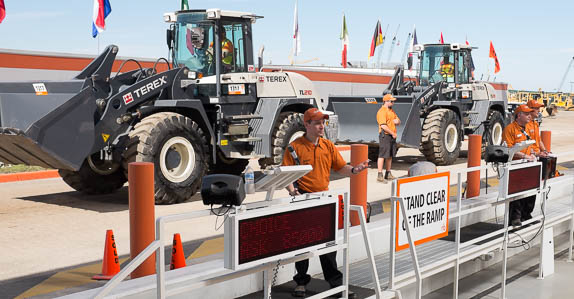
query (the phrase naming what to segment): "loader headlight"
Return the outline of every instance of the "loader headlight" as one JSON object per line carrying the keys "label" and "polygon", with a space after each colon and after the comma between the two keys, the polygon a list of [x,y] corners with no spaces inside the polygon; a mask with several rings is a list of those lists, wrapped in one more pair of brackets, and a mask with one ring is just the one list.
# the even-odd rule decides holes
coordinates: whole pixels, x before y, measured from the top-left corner
{"label": "loader headlight", "polygon": [[461,94],[462,99],[469,99],[470,97],[470,91],[462,91]]}
{"label": "loader headlight", "polygon": [[188,71],[188,79],[190,79],[195,80],[197,77],[197,73],[195,72],[190,71],[189,73]]}

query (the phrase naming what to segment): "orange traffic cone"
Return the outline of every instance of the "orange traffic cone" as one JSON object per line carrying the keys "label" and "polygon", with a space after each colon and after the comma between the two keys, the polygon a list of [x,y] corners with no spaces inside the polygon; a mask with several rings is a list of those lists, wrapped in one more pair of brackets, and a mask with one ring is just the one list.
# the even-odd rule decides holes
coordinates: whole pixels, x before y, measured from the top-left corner
{"label": "orange traffic cone", "polygon": [[120,267],[119,260],[112,230],[107,230],[106,235],[105,247],[103,260],[102,267],[102,273],[98,275],[93,276],[92,279],[97,280],[109,280],[120,271]]}
{"label": "orange traffic cone", "polygon": [[181,268],[186,266],[185,256],[184,253],[182,245],[181,238],[179,233],[175,233],[177,234],[174,234],[172,250],[172,254],[170,266],[170,270]]}

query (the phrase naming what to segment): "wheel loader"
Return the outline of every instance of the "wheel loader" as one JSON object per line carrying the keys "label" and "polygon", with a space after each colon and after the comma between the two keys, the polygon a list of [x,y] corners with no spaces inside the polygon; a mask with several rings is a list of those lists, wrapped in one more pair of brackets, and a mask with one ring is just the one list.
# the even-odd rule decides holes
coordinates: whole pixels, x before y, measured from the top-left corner
{"label": "wheel loader", "polygon": [[[338,143],[367,143],[371,145],[369,149],[371,160],[376,159],[378,136],[376,121],[377,110],[383,105],[382,98],[385,93],[392,93],[396,98],[393,108],[401,120],[401,124],[397,128],[397,143],[403,147],[419,148],[426,158],[438,165],[446,165],[453,164],[459,156],[464,135],[474,134],[483,135],[483,145],[492,144],[502,144],[502,131],[511,118],[507,108],[506,90],[499,92],[493,87],[493,83],[476,81],[472,77],[473,66],[471,54],[472,48],[464,44],[427,44],[415,46],[415,53],[419,55],[419,71],[417,77],[405,77],[403,67],[399,66],[383,95],[345,96],[333,96],[329,98],[328,110],[333,110],[338,116],[339,124]],[[454,72],[450,74],[441,73],[441,66],[446,60],[454,64]]]}
{"label": "wheel loader", "polygon": [[[155,167],[155,203],[168,204],[186,201],[197,192],[203,176],[209,173],[240,174],[252,158],[259,159],[262,166],[281,162],[284,146],[304,131],[302,113],[310,107],[323,108],[311,81],[296,73],[282,72],[264,73],[258,72],[254,63],[251,25],[260,17],[250,13],[209,9],[205,10],[188,10],[165,14],[163,19],[170,24],[166,35],[172,63],[160,58],[156,64],[167,62],[168,70],[159,73],[156,68],[142,68],[136,60],[126,60],[117,72],[112,73],[112,66],[119,49],[113,44],[76,76],[67,81],[51,82],[18,82],[0,83],[0,162],[11,164],[25,164],[57,169],[64,181],[76,190],[90,194],[110,193],[122,187],[126,182],[128,163],[137,161],[154,163]],[[331,115],[326,131],[327,138],[336,139],[338,118],[329,111],[323,112]],[[136,67],[132,70],[122,71],[127,63]]]}

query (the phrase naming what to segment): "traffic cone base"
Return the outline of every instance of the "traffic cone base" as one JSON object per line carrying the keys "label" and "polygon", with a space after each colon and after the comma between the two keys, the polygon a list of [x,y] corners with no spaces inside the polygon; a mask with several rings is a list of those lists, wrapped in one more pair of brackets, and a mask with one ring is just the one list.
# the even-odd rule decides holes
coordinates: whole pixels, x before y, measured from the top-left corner
{"label": "traffic cone base", "polygon": [[174,234],[174,235],[172,247],[172,253],[170,265],[170,270],[181,268],[186,266],[185,256],[183,251],[183,247],[181,242],[181,238],[179,233]]}
{"label": "traffic cone base", "polygon": [[102,273],[97,275],[93,275],[92,279],[97,280],[110,280],[114,276],[120,271],[120,265],[115,242],[113,232],[112,230],[107,230],[106,235],[104,254],[102,265]]}

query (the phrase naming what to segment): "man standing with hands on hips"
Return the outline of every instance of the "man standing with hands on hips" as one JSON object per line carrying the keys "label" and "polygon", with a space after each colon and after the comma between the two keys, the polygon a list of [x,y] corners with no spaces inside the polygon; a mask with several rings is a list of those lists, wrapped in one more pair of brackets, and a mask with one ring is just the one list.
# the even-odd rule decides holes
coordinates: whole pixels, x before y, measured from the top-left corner
{"label": "man standing with hands on hips", "polygon": [[[392,158],[396,155],[397,149],[396,139],[397,137],[397,131],[396,126],[400,125],[400,120],[392,108],[396,99],[390,94],[386,94],[383,98],[384,103],[377,113],[377,121],[379,129],[379,152],[377,164],[378,168],[378,175],[377,180],[380,182],[386,183],[390,180],[397,179],[391,173],[391,168]],[[382,171],[384,165],[385,171],[384,177]]]}
{"label": "man standing with hands on hips", "polygon": [[[296,186],[292,183],[286,188],[291,196],[308,193],[328,191],[330,171],[334,169],[339,175],[348,176],[360,173],[368,167],[368,160],[353,167],[347,164],[333,143],[324,137],[325,129],[325,120],[330,117],[316,108],[310,108],[304,114],[305,134],[292,142],[285,150],[282,165],[286,166],[297,165],[311,165],[313,169],[297,181]],[[333,288],[342,285],[342,274],[337,268],[336,251],[319,256],[325,279]],[[306,287],[311,278],[307,273],[309,265],[309,259],[294,263],[297,273],[293,278],[297,285],[291,295],[297,297],[305,297]],[[356,298],[355,294],[349,291],[349,298]]]}

